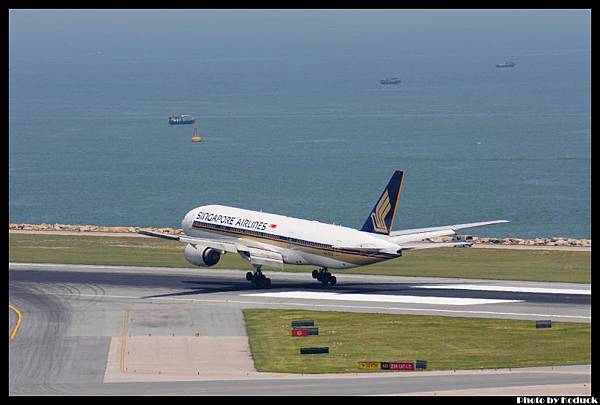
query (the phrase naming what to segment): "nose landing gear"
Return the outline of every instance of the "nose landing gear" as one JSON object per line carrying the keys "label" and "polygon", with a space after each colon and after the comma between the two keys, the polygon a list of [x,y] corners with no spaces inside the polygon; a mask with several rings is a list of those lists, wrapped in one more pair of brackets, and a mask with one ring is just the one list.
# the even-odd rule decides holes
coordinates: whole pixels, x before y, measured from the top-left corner
{"label": "nose landing gear", "polygon": [[252,283],[252,284],[258,288],[270,288],[271,284],[271,280],[264,275],[261,270],[261,266],[257,266],[254,273],[250,272],[246,272],[246,279]]}
{"label": "nose landing gear", "polygon": [[333,286],[337,283],[337,278],[327,271],[327,268],[320,268],[322,269],[312,271],[312,276],[315,280],[316,279],[322,283],[323,285],[327,285],[328,283]]}

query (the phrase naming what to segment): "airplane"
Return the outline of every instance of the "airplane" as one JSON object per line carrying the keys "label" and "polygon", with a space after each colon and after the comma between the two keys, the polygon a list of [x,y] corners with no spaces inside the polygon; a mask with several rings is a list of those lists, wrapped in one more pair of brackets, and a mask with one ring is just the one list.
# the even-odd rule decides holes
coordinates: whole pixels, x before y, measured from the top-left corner
{"label": "airplane", "polygon": [[[360,230],[337,225],[220,205],[205,205],[190,210],[182,219],[182,236],[172,235],[137,229],[143,235],[187,243],[183,253],[187,261],[196,266],[209,267],[218,263],[223,254],[234,253],[249,261],[255,270],[246,274],[246,279],[258,288],[269,288],[272,281],[261,272],[263,266],[282,268],[286,264],[319,266],[318,270],[312,270],[312,277],[325,285],[336,285],[337,279],[327,269],[348,269],[372,264],[400,257],[405,251],[432,248],[464,246],[472,246],[472,239],[458,237],[456,231],[462,229],[509,222],[505,220],[499,220],[393,231],[392,229],[403,184],[404,172],[396,170]],[[454,235],[450,242],[432,242],[429,238]]]}

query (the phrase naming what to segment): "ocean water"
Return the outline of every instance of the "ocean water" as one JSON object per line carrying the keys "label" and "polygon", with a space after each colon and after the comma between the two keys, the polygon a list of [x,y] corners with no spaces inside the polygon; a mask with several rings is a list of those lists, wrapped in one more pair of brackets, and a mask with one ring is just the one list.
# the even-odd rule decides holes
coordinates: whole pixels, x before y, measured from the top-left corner
{"label": "ocean water", "polygon": [[[400,22],[413,20],[401,14],[370,13],[364,26],[347,21],[335,13],[269,13],[261,26],[259,13],[195,12],[167,14],[103,13],[93,18],[81,13],[22,12],[11,13],[9,64],[9,222],[14,223],[66,223],[144,226],[178,226],[184,214],[195,206],[217,203],[360,228],[394,170],[405,170],[405,180],[394,228],[399,229],[498,219],[512,222],[474,230],[474,235],[532,237],[545,236],[591,237],[591,60],[588,13],[570,15],[558,26],[559,16],[530,16],[542,32],[535,31],[524,16],[517,16],[516,34],[502,35],[502,20],[491,34],[483,29],[498,18],[480,14],[482,22],[445,39],[443,32],[453,32],[455,25],[440,15],[436,35],[414,38]],[[192,126],[168,126],[168,116],[173,112],[195,115],[203,142],[191,143]],[[399,86],[382,86],[378,80],[394,75],[403,79]],[[518,63],[514,69],[497,69],[494,65],[509,59]],[[542,22],[552,18],[555,35]],[[570,20],[584,22],[572,27]]]}

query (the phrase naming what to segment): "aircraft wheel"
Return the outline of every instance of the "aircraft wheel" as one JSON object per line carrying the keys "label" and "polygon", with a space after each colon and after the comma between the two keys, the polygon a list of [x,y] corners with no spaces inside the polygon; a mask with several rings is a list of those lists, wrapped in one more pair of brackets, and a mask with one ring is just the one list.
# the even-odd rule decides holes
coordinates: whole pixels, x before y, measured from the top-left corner
{"label": "aircraft wheel", "polygon": [[313,279],[318,279],[319,272],[318,270],[314,270],[313,269],[312,274]]}
{"label": "aircraft wheel", "polygon": [[331,276],[329,280],[329,281],[331,285],[335,285],[337,282],[337,280],[335,276]]}
{"label": "aircraft wheel", "polygon": [[248,272],[247,271],[246,276],[247,281],[251,281],[253,280],[253,276],[252,272]]}

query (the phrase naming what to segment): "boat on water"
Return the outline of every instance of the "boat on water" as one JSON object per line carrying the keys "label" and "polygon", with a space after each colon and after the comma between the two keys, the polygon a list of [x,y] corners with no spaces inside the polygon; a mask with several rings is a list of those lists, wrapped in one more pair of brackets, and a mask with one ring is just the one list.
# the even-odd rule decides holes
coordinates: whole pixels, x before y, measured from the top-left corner
{"label": "boat on water", "polygon": [[397,84],[401,83],[401,80],[398,78],[396,77],[392,77],[394,78],[388,78],[380,80],[380,83],[383,85]]}
{"label": "boat on water", "polygon": [[198,128],[195,126],[194,125],[194,130],[193,135],[191,139],[192,139],[192,141],[197,143],[202,141],[202,137],[200,136],[198,132]]}
{"label": "boat on water", "polygon": [[496,64],[496,68],[511,68],[515,66],[515,63],[511,61],[507,61],[505,62],[500,64]]}
{"label": "boat on water", "polygon": [[196,119],[190,115],[178,115],[172,114],[169,118],[169,124],[171,125],[175,125],[192,124],[196,122]]}

